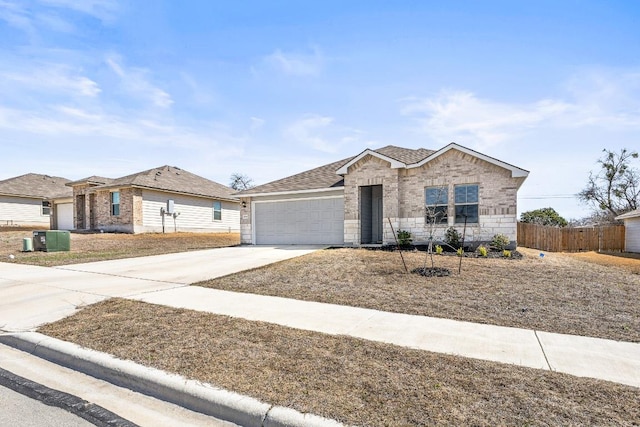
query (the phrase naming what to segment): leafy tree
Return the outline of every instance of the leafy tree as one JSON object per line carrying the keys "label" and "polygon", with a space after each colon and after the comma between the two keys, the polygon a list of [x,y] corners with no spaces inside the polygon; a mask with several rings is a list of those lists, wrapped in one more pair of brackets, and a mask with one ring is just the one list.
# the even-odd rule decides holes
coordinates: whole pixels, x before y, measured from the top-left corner
{"label": "leafy tree", "polygon": [[640,171],[632,166],[631,162],[639,157],[638,152],[630,151],[625,148],[618,153],[605,149],[603,157],[597,161],[601,166],[601,170],[596,174],[590,173],[587,187],[579,193],[579,197],[583,202],[592,204],[597,212],[605,213],[612,217],[617,216],[629,211],[637,209],[640,203]]}
{"label": "leafy tree", "polygon": [[567,226],[568,222],[561,216],[551,207],[546,207],[548,208],[543,208],[525,212],[522,213],[520,217],[520,221],[526,223],[532,223],[540,225],[551,226],[563,227]]}
{"label": "leafy tree", "polygon": [[253,179],[246,175],[241,173],[236,172],[231,174],[229,187],[237,191],[241,191],[249,189],[254,187],[253,183]]}

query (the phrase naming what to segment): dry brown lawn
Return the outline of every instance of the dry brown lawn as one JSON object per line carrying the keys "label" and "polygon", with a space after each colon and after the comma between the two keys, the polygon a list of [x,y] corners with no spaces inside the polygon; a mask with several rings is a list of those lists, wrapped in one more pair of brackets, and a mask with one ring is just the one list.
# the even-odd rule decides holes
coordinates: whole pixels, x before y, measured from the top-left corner
{"label": "dry brown lawn", "polygon": [[[601,425],[634,426],[640,425],[640,389],[612,383],[544,371],[420,351],[343,336],[331,336],[274,325],[124,300],[110,300],[86,308],[71,317],[40,329],[43,333],[111,354],[251,396],[274,405],[281,405],[339,420],[348,424],[368,426],[411,426],[456,425],[497,426]],[[373,252],[372,258],[362,255],[369,270],[381,272],[384,265],[369,263],[380,255]],[[343,257],[358,251],[331,251]],[[395,273],[388,273],[386,280],[396,280]],[[300,278],[296,275],[290,279],[295,282]],[[297,265],[301,268],[308,260]]]}
{"label": "dry brown lawn", "polygon": [[[0,227],[0,261],[46,266],[53,266],[105,260],[126,258],[222,247],[236,245],[240,243],[239,233],[148,233],[135,235],[118,233],[71,233],[71,252],[21,252],[23,238],[32,236],[31,230],[16,230],[9,231]],[[9,255],[14,255],[14,259],[10,260]]]}
{"label": "dry brown lawn", "polygon": [[[452,269],[450,277],[427,278],[414,274],[406,274],[399,253],[356,249],[336,249],[321,251],[305,256],[253,270],[196,284],[197,285],[227,290],[362,307],[381,310],[491,324],[636,342],[640,342],[640,276],[627,269],[592,263],[573,255],[547,253],[544,258],[539,257],[539,251],[521,249],[522,259],[463,258],[461,275],[457,273],[459,258],[455,256],[435,256],[436,266]],[[410,269],[424,265],[425,253],[412,252],[403,254]],[[631,260],[638,265],[640,260]]]}

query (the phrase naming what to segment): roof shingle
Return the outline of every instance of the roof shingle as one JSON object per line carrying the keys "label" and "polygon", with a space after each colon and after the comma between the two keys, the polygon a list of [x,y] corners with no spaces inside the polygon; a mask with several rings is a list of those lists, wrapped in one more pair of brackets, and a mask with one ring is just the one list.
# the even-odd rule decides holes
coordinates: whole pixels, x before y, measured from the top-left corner
{"label": "roof shingle", "polygon": [[57,197],[72,197],[72,189],[64,185],[70,181],[65,178],[32,173],[19,176],[0,181],[0,194],[46,199]]}

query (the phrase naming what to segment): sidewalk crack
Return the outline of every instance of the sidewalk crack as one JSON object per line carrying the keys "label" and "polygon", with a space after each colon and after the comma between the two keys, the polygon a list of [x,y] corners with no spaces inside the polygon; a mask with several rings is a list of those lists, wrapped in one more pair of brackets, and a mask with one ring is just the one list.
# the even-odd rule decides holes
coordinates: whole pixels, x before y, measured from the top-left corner
{"label": "sidewalk crack", "polygon": [[534,333],[544,357],[547,365],[550,371],[555,372],[555,369],[553,369],[550,363],[548,358],[537,331],[535,330],[534,329]]}

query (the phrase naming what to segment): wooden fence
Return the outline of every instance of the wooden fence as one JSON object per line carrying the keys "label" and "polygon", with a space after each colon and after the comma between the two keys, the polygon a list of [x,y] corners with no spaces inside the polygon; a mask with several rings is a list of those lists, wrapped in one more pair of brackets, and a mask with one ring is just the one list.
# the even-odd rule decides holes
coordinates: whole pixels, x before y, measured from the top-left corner
{"label": "wooden fence", "polygon": [[625,225],[613,225],[593,227],[550,227],[527,223],[518,222],[517,231],[517,244],[520,246],[552,252],[608,251],[624,251],[625,243]]}

